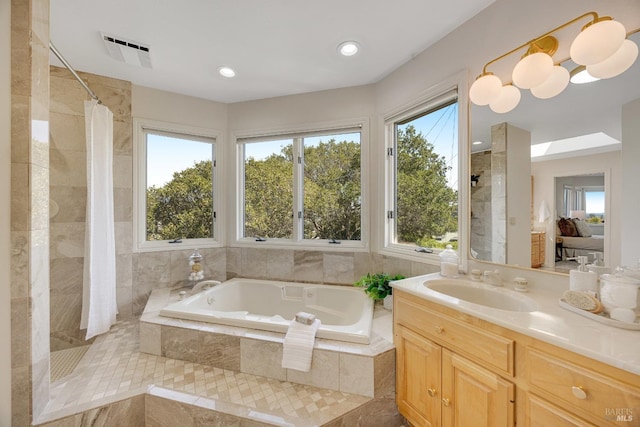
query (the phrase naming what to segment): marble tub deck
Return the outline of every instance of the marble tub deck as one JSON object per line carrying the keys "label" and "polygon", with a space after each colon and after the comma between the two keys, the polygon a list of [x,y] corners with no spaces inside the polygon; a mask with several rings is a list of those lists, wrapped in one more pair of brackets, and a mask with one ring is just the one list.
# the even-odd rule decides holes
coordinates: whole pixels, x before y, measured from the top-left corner
{"label": "marble tub deck", "polygon": [[[372,398],[367,396],[271,378],[174,358],[140,352],[141,323],[136,319],[118,322],[109,333],[99,336],[71,375],[51,384],[49,403],[42,417],[35,423],[53,427],[91,424],[101,419],[102,424],[119,418],[121,425],[143,426],[208,425],[221,425],[260,426],[264,425],[303,426],[402,425],[402,419],[397,413],[392,392],[389,396]],[[391,332],[390,315],[385,321],[378,318],[378,331],[388,336]],[[364,352],[371,352],[371,346],[356,345]],[[352,347],[349,343],[337,344],[332,342],[327,345]],[[378,336],[389,347],[391,343]]]}

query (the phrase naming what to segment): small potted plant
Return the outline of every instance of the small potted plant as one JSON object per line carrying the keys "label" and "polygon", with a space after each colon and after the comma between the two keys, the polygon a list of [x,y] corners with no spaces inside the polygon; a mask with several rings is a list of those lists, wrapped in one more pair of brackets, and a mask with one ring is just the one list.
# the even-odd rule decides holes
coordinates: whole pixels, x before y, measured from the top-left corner
{"label": "small potted plant", "polygon": [[389,285],[390,281],[400,280],[406,277],[402,275],[391,276],[385,273],[377,273],[372,275],[368,274],[355,283],[354,285],[360,287],[364,287],[365,293],[375,301],[379,300],[383,300],[383,304],[386,309],[392,309],[393,304],[392,295],[392,287]]}

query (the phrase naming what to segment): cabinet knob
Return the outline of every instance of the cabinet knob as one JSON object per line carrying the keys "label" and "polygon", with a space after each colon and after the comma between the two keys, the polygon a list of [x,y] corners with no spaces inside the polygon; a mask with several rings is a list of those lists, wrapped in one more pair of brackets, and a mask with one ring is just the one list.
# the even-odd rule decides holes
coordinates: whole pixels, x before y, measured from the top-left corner
{"label": "cabinet knob", "polygon": [[572,393],[576,398],[581,399],[583,400],[587,398],[587,393],[583,388],[582,386],[572,386]]}
{"label": "cabinet knob", "polygon": [[442,401],[443,405],[447,407],[450,405],[450,400],[447,398],[443,398]]}
{"label": "cabinet knob", "polygon": [[444,327],[438,326],[435,327],[435,332],[439,334],[443,333],[444,331]]}
{"label": "cabinet knob", "polygon": [[427,391],[429,396],[431,397],[435,397],[437,394],[437,390],[433,389],[434,388],[429,388]]}

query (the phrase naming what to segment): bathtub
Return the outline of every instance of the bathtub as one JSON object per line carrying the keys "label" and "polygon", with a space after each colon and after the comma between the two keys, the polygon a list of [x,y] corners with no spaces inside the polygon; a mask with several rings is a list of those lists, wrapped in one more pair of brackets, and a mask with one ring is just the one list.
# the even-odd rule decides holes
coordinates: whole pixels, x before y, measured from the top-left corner
{"label": "bathtub", "polygon": [[169,304],[160,311],[161,316],[285,333],[296,313],[302,311],[313,314],[322,321],[316,337],[364,344],[368,344],[371,330],[373,314],[373,302],[361,289],[352,287],[234,278],[214,287],[177,302]]}

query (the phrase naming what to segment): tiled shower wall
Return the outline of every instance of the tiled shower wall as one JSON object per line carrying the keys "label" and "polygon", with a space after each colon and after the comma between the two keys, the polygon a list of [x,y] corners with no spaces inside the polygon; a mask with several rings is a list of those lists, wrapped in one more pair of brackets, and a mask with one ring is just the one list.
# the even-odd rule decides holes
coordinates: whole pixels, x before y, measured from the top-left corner
{"label": "tiled shower wall", "polygon": [[42,413],[48,401],[49,389],[49,266],[49,223],[48,219],[49,179],[49,121],[49,0],[11,0],[11,243],[11,282],[10,286],[11,310],[11,393],[12,427],[29,426],[32,418]]}
{"label": "tiled shower wall", "polygon": [[[50,67],[50,270],[51,306],[50,315],[52,351],[84,344],[84,337],[79,328],[81,311],[87,187],[84,112],[84,101],[89,99],[88,94],[65,68]],[[84,73],[79,73],[106,106],[110,107],[114,117],[114,201],[116,228],[117,274],[117,292],[120,317],[131,317],[132,282],[131,277],[132,182],[131,83]]]}
{"label": "tiled shower wall", "polygon": [[[50,200],[51,344],[52,351],[85,344],[83,333],[79,328],[81,311],[86,199],[86,157],[83,103],[89,96],[65,68],[51,67],[50,150]],[[116,231],[117,271],[117,293],[119,317],[126,318],[142,313],[148,297],[153,289],[188,285],[189,261],[190,250],[138,253],[132,253],[133,239],[132,213],[133,149],[131,106],[131,83],[85,73],[79,73],[106,106],[114,112],[114,200]],[[201,250],[206,277],[221,280],[236,277],[243,277],[349,285],[367,273],[383,271],[392,274],[416,275],[437,271],[434,266],[359,252],[331,252],[253,248],[215,248]]]}
{"label": "tiled shower wall", "polygon": [[492,223],[491,194],[491,183],[492,179],[491,170],[491,151],[485,151],[471,154],[471,174],[480,176],[476,186],[471,187],[471,248],[478,253],[477,258],[483,260],[491,260],[491,241],[492,237],[491,230]]}

